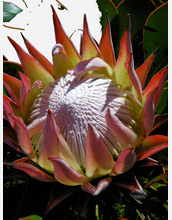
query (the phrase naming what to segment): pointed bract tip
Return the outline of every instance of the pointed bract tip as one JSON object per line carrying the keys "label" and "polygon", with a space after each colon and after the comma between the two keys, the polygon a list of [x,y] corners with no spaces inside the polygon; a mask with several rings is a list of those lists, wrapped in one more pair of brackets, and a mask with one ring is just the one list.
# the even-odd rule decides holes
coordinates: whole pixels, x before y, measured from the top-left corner
{"label": "pointed bract tip", "polygon": [[108,14],[108,11],[106,11],[106,24],[104,30],[108,24],[109,27],[110,26],[110,22]]}
{"label": "pointed bract tip", "polygon": [[154,56],[159,50],[159,45],[153,52]]}
{"label": "pointed bract tip", "polygon": [[8,36],[7,36],[7,37],[10,42],[14,40],[10,37]]}
{"label": "pointed bract tip", "polygon": [[89,122],[88,125],[88,129],[92,129],[92,126]]}
{"label": "pointed bract tip", "polygon": [[88,122],[88,126],[87,137],[89,133],[90,134],[91,134],[95,136],[95,137],[99,137],[100,136],[96,129],[97,128],[95,128],[90,124]]}
{"label": "pointed bract tip", "polygon": [[88,132],[91,132],[89,131],[94,132],[94,130],[91,124],[89,123],[88,124],[88,128],[87,134],[88,136]]}
{"label": "pointed bract tip", "polygon": [[85,13],[84,15],[84,27],[87,27],[88,29],[87,17]]}
{"label": "pointed bract tip", "polygon": [[60,53],[63,52],[65,53],[63,45],[62,45],[58,43],[59,44],[55,44],[52,50],[52,55],[55,55]]}
{"label": "pointed bract tip", "polygon": [[23,34],[22,32],[20,33],[25,43],[26,39]]}
{"label": "pointed bract tip", "polygon": [[106,112],[106,116],[104,117],[108,117],[111,113],[110,108],[108,107]]}
{"label": "pointed bract tip", "polygon": [[8,38],[10,42],[13,46],[14,47],[18,46],[18,45],[12,38],[8,36]]}
{"label": "pointed bract tip", "polygon": [[52,113],[50,109],[48,109],[48,115],[52,115]]}
{"label": "pointed bract tip", "polygon": [[52,4],[50,5],[53,12],[54,14],[55,10]]}
{"label": "pointed bract tip", "polygon": [[12,38],[8,36],[8,38],[10,42],[14,47],[19,46]]}
{"label": "pointed bract tip", "polygon": [[131,31],[131,19],[129,14],[127,14],[127,26],[126,27],[129,32]]}
{"label": "pointed bract tip", "polygon": [[108,107],[106,113],[106,117],[108,115],[112,115],[111,109]]}
{"label": "pointed bract tip", "polygon": [[107,9],[106,12],[106,23],[109,22],[109,17]]}
{"label": "pointed bract tip", "polygon": [[52,14],[53,18],[56,17],[57,17],[58,20],[58,18],[57,14],[53,6],[51,4],[51,7],[53,15]]}
{"label": "pointed bract tip", "polygon": [[108,106],[106,113],[107,114],[111,113],[110,112],[110,108]]}

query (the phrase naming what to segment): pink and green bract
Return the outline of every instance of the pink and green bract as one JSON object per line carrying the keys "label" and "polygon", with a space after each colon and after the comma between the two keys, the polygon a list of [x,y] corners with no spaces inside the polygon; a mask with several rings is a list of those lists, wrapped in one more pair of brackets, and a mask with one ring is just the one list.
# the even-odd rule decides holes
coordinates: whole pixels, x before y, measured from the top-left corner
{"label": "pink and green bract", "polygon": [[[81,53],[77,52],[72,42],[65,33],[53,8],[53,15],[56,43],[52,50],[53,65],[30,44],[28,40],[23,36],[24,41],[29,53],[25,52],[13,39],[9,38],[19,57],[23,68],[23,73],[19,72],[21,80],[4,73],[4,85],[10,97],[4,95],[4,118],[9,121],[11,128],[4,128],[4,142],[27,156],[7,164],[25,172],[32,177],[41,181],[52,182],[57,181],[65,185],[74,186],[78,185],[87,192],[96,195],[107,188],[115,176],[123,174],[131,169],[137,161],[141,161],[166,148],[168,139],[164,135],[148,135],[164,121],[164,117],[154,115],[159,102],[167,74],[167,67],[156,73],[145,88],[145,82],[155,55],[154,51],[141,66],[135,70],[130,33],[130,20],[128,16],[128,23],[121,40],[119,54],[116,61],[111,36],[110,24],[108,20],[98,47],[90,33],[85,15],[81,48]],[[135,176],[134,178],[137,184],[138,190],[143,191]],[[100,180],[96,186],[91,183],[95,179]]]}

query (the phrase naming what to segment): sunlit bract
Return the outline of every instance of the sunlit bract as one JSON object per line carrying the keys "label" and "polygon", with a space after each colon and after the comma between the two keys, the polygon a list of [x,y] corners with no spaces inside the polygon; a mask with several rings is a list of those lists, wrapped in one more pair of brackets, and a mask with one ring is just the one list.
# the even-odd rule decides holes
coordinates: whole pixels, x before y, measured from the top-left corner
{"label": "sunlit bract", "polygon": [[[30,44],[28,40],[23,36],[29,54],[24,51],[13,39],[9,38],[20,59],[24,73],[19,72],[20,80],[4,72],[4,85],[10,97],[4,95],[4,118],[9,121],[12,128],[4,128],[4,141],[27,156],[8,164],[18,169],[22,170],[32,177],[42,181],[52,182],[57,181],[63,184],[71,186],[80,185],[82,189],[94,195],[98,195],[102,190],[106,189],[116,175],[120,175],[131,169],[136,162],[142,160],[167,147],[167,137],[160,135],[148,135],[164,121],[160,116],[155,116],[155,111],[158,105],[167,73],[167,66],[158,72],[145,87],[145,82],[151,65],[155,56],[154,51],[143,64],[135,70],[130,34],[130,21],[129,16],[127,27],[121,40],[119,55],[116,61],[111,37],[110,24],[108,20],[98,47],[90,34],[87,23],[86,16],[84,16],[84,26],[80,54],[75,48],[72,42],[65,33],[53,8],[53,16],[56,39],[56,45],[52,48],[53,65]],[[91,181],[97,178],[101,179],[95,187]],[[136,192],[142,192],[141,187],[134,176],[138,188]]]}

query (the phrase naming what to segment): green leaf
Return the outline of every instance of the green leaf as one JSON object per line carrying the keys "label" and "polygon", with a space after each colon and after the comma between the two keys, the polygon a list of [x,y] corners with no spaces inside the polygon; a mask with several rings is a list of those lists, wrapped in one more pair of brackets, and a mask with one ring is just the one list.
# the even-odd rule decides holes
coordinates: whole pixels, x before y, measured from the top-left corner
{"label": "green leaf", "polygon": [[156,188],[155,189],[166,186],[165,184],[159,183],[158,182],[153,184],[152,183],[152,187]]}
{"label": "green leaf", "polygon": [[124,0],[112,0],[115,4],[117,7],[119,3],[123,1]]}
{"label": "green leaf", "polygon": [[4,87],[3,88],[3,95],[4,95],[8,96],[6,91]]}
{"label": "green leaf", "polygon": [[[119,20],[120,26],[119,39],[121,39],[123,33],[126,28],[127,20],[127,14],[129,14],[131,19],[131,36],[133,40],[134,36],[138,33],[138,31],[143,29],[147,18],[150,13],[155,9],[155,7],[151,0],[138,1],[128,0],[124,0],[118,5],[117,9],[119,13]],[[119,50],[120,42],[118,42],[118,45],[116,49],[116,54],[117,54]]]}
{"label": "green leaf", "polygon": [[12,3],[3,1],[3,22],[8,22],[12,20],[16,15],[23,11],[23,10],[14,4]]}
{"label": "green leaf", "polygon": [[101,220],[99,218],[99,208],[98,204],[96,204],[95,211],[95,213],[97,220]]}
{"label": "green leaf", "polygon": [[136,211],[138,214],[141,220],[145,220],[144,219],[142,215],[137,208]]}
{"label": "green leaf", "polygon": [[157,108],[156,113],[158,115],[159,115],[163,112],[167,105],[168,101],[168,83],[167,81],[164,85],[162,94]]}
{"label": "green leaf", "polygon": [[145,60],[158,46],[158,51],[156,55],[155,59],[151,68],[148,80],[157,72],[166,65],[167,65],[168,59],[168,5],[169,4],[165,3],[152,12],[148,18],[145,25],[145,29],[143,33],[144,34],[143,45],[145,57]]}
{"label": "green leaf", "polygon": [[42,220],[43,218],[37,215],[31,215],[26,217],[20,218],[18,219],[20,220]]}
{"label": "green leaf", "polygon": [[162,0],[154,0],[154,2],[156,6],[157,7],[158,7],[164,3]]}
{"label": "green leaf", "polygon": [[5,61],[3,63],[3,69],[4,73],[8,73],[8,74],[17,78],[20,79],[20,77],[18,73],[19,71],[22,72],[23,72],[23,68],[22,68],[21,64],[15,62]]}
{"label": "green leaf", "polygon": [[102,14],[100,19],[100,23],[102,27],[102,33],[105,27],[106,21],[106,12],[108,16],[110,21],[111,26],[111,30],[113,45],[115,49],[119,40],[119,19],[117,7],[115,5],[112,1],[113,0],[96,0],[99,9],[101,13]]}
{"label": "green leaf", "polygon": [[115,5],[112,1],[106,0],[96,0],[97,3],[100,11],[102,14],[100,21],[102,28],[103,31],[106,23],[106,11],[107,11],[109,18],[110,21],[118,14],[117,9]]}

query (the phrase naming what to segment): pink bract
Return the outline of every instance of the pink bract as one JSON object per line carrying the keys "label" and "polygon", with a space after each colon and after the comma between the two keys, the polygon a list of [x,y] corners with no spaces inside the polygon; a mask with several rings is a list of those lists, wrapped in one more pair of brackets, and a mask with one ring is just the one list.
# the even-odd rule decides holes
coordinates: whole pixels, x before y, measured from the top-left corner
{"label": "pink bract", "polygon": [[[70,38],[66,34],[53,8],[52,7],[55,32],[56,44],[52,51],[53,65],[41,53],[36,50],[23,35],[23,38],[29,53],[25,52],[13,39],[9,38],[19,57],[23,68],[23,73],[19,73],[21,80],[4,73],[4,85],[10,96],[4,96],[4,118],[9,121],[11,128],[4,128],[4,142],[28,156],[10,163],[10,165],[25,172],[32,177],[42,181],[52,182],[57,181],[63,184],[73,186],[80,185],[82,189],[91,194],[96,195],[107,188],[115,176],[123,174],[132,168],[136,161],[140,161],[166,148],[169,139],[164,135],[148,135],[166,120],[166,116],[156,116],[155,111],[161,96],[163,87],[167,74],[167,66],[154,76],[146,87],[144,86],[151,65],[155,56],[154,51],[140,67],[135,70],[130,33],[130,20],[128,16],[128,24],[121,40],[119,55],[116,61],[111,35],[110,24],[108,20],[98,47],[89,31],[86,16],[84,16],[84,25],[81,46],[81,53],[78,53]],[[136,187],[135,192],[143,192],[135,176],[134,179]],[[101,178],[97,186],[92,185],[91,181],[97,178]]]}

